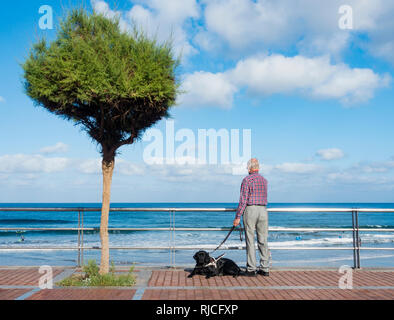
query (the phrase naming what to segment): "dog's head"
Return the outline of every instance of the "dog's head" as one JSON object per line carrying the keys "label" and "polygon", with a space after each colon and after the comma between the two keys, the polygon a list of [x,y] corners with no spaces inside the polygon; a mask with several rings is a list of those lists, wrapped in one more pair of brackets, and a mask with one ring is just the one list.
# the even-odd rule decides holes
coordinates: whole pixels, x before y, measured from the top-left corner
{"label": "dog's head", "polygon": [[209,263],[211,258],[210,257],[208,252],[201,250],[197,252],[196,252],[193,257],[195,260],[197,265],[203,265]]}

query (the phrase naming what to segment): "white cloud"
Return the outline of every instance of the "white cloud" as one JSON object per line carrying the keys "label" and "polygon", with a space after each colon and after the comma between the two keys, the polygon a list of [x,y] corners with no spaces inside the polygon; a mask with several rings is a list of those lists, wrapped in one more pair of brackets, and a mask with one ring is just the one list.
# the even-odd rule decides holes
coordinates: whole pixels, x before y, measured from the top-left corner
{"label": "white cloud", "polygon": [[312,51],[316,54],[326,53],[337,54],[347,42],[349,31],[338,29],[338,21],[340,17],[338,10],[339,6],[343,4],[340,0],[325,1],[293,0],[295,1],[281,0],[207,0],[204,15],[206,22],[205,29],[202,33],[217,36],[217,40],[237,51],[245,53],[251,50],[255,52],[266,49],[270,50],[291,48],[295,43],[301,51]]}
{"label": "white cloud", "polygon": [[70,163],[70,160],[66,158],[47,158],[41,155],[35,155],[17,154],[15,155],[8,155],[0,156],[0,161],[2,164],[0,168],[0,172],[5,173],[47,173],[60,172],[67,168]]}
{"label": "white cloud", "polygon": [[235,92],[245,87],[249,92],[263,97],[274,94],[297,94],[317,99],[336,99],[345,105],[349,105],[369,101],[374,95],[376,89],[388,86],[391,80],[390,75],[380,75],[367,68],[352,68],[343,63],[332,64],[328,56],[312,58],[301,56],[287,57],[279,54],[254,56],[238,62],[235,68],[222,73],[196,72],[185,77],[183,88],[187,93],[180,97],[179,102],[181,104],[198,106],[203,105],[217,106],[227,108],[231,108]]}
{"label": "white cloud", "polygon": [[294,28],[288,28],[289,19],[292,11],[287,9],[284,5],[277,2],[261,1],[256,2],[247,0],[210,0],[206,2],[205,17],[207,30],[217,34],[232,47],[238,49],[243,48],[247,48],[252,44],[258,42],[262,42],[267,45],[274,45],[278,43],[278,38],[281,43],[290,37],[293,33]]}
{"label": "white cloud", "polygon": [[193,47],[188,38],[188,34],[185,28],[185,24],[188,19],[198,18],[200,14],[198,3],[194,0],[174,0],[170,1],[152,0],[147,0],[143,1],[137,1],[143,5],[135,4],[127,14],[127,18],[141,26],[152,36],[157,36],[158,40],[163,41],[167,41],[172,34],[172,37],[175,53],[178,54],[182,53],[182,56],[187,57],[198,52],[194,47]]}
{"label": "white cloud", "polygon": [[303,174],[312,173],[317,171],[321,169],[318,165],[305,163],[290,163],[286,162],[286,163],[275,165],[275,167],[274,168],[282,172],[287,173],[292,173]]}
{"label": "white cloud", "polygon": [[151,37],[155,37],[162,42],[170,40],[170,36],[173,42],[174,50],[177,55],[182,54],[183,57],[187,57],[197,52],[190,42],[188,36],[185,25],[188,19],[198,18],[200,14],[198,5],[196,0],[174,0],[170,1],[152,0],[144,0],[134,1],[135,5],[128,11],[117,11],[111,10],[107,2],[100,0],[92,0],[91,3],[96,12],[100,13],[110,18],[116,17],[120,17],[120,26],[123,31],[132,31],[134,22],[140,27]]}
{"label": "white cloud", "polygon": [[388,160],[386,161],[377,161],[373,162],[365,161],[355,164],[347,168],[340,169],[338,168],[330,168],[326,176],[329,182],[340,184],[358,184],[363,186],[367,190],[369,189],[369,185],[381,186],[385,186],[390,189],[390,188],[394,188],[394,177],[392,173],[394,168],[394,160]]}
{"label": "white cloud", "polygon": [[109,6],[105,1],[97,0],[92,0],[91,3],[93,7],[94,10],[98,13],[104,15],[104,16],[112,19],[116,17],[120,14],[115,11],[111,10]]}
{"label": "white cloud", "polygon": [[368,33],[368,41],[365,41],[362,45],[371,55],[382,58],[394,64],[394,57],[393,53],[394,45],[394,35],[392,31],[394,28],[394,22],[393,18],[394,12],[394,1],[379,0],[373,1],[364,0],[360,1],[354,1],[354,10],[352,11],[358,12],[359,17],[354,19],[356,29],[360,31]]}
{"label": "white cloud", "polygon": [[227,76],[221,73],[214,74],[214,73],[200,71],[192,74],[186,75],[181,88],[186,92],[180,96],[178,103],[184,105],[200,107],[198,106],[217,106],[223,108],[230,108],[232,105],[234,95],[237,90],[236,86],[230,82]]}
{"label": "white cloud", "polygon": [[[370,54],[387,60],[394,63],[394,39],[392,31],[394,27],[394,2],[385,0],[349,0],[344,3],[352,8],[353,18],[353,29],[340,29],[338,23],[342,15],[338,10],[344,4],[343,0],[318,1],[302,0],[195,0],[136,0],[130,10],[126,11],[111,10],[107,0],[91,0],[93,8],[98,12],[110,17],[119,16],[122,30],[131,30],[134,20],[152,35],[156,35],[160,41],[168,40],[168,35],[172,32],[176,53],[182,52],[186,57],[198,52],[193,43],[208,51],[225,53],[233,57],[254,54],[258,52],[295,49],[302,55],[311,57],[328,54],[339,61],[342,53],[351,44],[365,48]],[[360,34],[368,36],[359,38]]]}
{"label": "white cloud", "polygon": [[69,147],[65,144],[61,142],[59,142],[52,146],[46,146],[48,147],[41,148],[39,152],[43,154],[44,154],[63,153],[68,151]]}
{"label": "white cloud", "polygon": [[389,171],[390,170],[394,169],[394,161],[390,160],[392,161],[388,161],[360,163],[354,166],[353,169],[356,171],[360,171],[364,173],[384,173]]}
{"label": "white cloud", "polygon": [[227,185],[236,183],[239,179],[233,171],[234,165],[218,165],[182,164],[176,163],[170,165],[168,164],[147,166],[147,170],[151,172],[153,176],[158,178],[161,180],[171,182],[209,182],[222,183]]}
{"label": "white cloud", "polygon": [[[394,11],[394,2],[384,0],[349,0],[344,3],[342,0],[318,1],[302,0],[204,0],[205,8],[204,14],[205,22],[204,28],[196,37],[196,41],[202,48],[207,49],[217,50],[218,44],[212,47],[211,42],[203,39],[211,39],[222,44],[224,48],[228,47],[242,54],[264,50],[291,49],[295,46],[301,54],[310,56],[326,54],[338,57],[353,40],[359,45],[361,40],[356,38],[359,33],[367,33],[369,41],[364,45],[372,55],[380,56],[394,63],[394,59],[391,50],[394,40],[393,35],[394,22],[392,18]],[[352,8],[353,20],[353,29],[340,29],[338,23],[343,14],[339,13],[339,8],[345,4]]]}
{"label": "white cloud", "polygon": [[[87,174],[101,174],[102,170],[101,166],[102,160],[101,158],[93,159],[82,159],[60,158],[59,157],[51,158],[40,155],[14,154],[16,155],[8,155],[0,156],[0,161],[2,165],[0,169],[0,174],[23,173],[33,174],[34,173],[50,173],[63,172],[67,170],[76,168],[77,172]],[[136,175],[143,174],[146,167],[146,165],[142,164],[141,165],[132,163],[123,159],[116,159],[115,168],[115,173],[119,173],[121,175]]]}
{"label": "white cloud", "polygon": [[87,174],[98,174],[102,172],[102,159],[88,159],[86,160],[82,160],[78,163],[77,168],[79,172]]}
{"label": "white cloud", "polygon": [[348,172],[338,172],[336,173],[328,173],[327,177],[329,181],[342,184],[361,184],[367,186],[371,184],[376,185],[389,185],[393,186],[394,181],[393,177],[378,176],[364,175],[356,174]]}
{"label": "white cloud", "polygon": [[126,20],[122,17],[122,13],[121,11],[117,11],[111,10],[107,2],[100,0],[91,0],[91,3],[94,10],[99,14],[101,14],[110,19],[119,18],[119,23],[120,29],[124,32],[130,31],[131,27],[127,20]]}
{"label": "white cloud", "polygon": [[[150,9],[150,11],[154,12],[156,16],[160,17],[160,19],[164,21],[175,25],[183,23],[185,19],[190,18],[188,17],[198,18],[200,14],[199,11],[199,7],[196,0],[173,0],[169,1],[155,0],[139,0],[133,2],[143,4]],[[138,4],[133,7],[139,7],[144,8]]]}
{"label": "white cloud", "polygon": [[[133,22],[137,23],[151,36],[156,36],[159,41],[165,41],[172,34],[175,51],[187,57],[198,52],[193,43],[200,45],[204,49],[219,52],[220,45],[225,42],[227,51],[234,59],[239,53],[255,55],[239,61],[234,69],[219,73],[200,71],[184,75],[183,89],[188,92],[179,97],[178,103],[185,105],[231,107],[234,99],[234,94],[244,87],[250,92],[262,96],[274,94],[297,94],[318,99],[335,99],[346,105],[361,103],[372,99],[377,88],[388,86],[391,80],[390,75],[377,74],[370,68],[353,68],[345,64],[332,61],[340,61],[339,56],[343,49],[352,41],[357,41],[356,32],[366,32],[373,37],[364,46],[374,54],[390,59],[394,46],[393,34],[382,28],[380,18],[386,28],[394,25],[390,12],[394,12],[394,6],[384,1],[350,0],[346,3],[353,8],[354,30],[341,30],[337,24],[341,16],[338,11],[343,2],[339,0],[325,1],[296,0],[290,2],[286,0],[207,0],[200,2],[193,0],[136,0],[129,11],[119,11],[111,10],[107,2],[102,0],[90,0],[96,11],[110,17],[119,16],[122,29],[131,31]],[[261,52],[280,50],[295,49],[300,53],[294,56],[285,56],[281,54],[261,55]],[[204,20],[200,19],[203,12]]]}
{"label": "white cloud", "polygon": [[371,69],[363,68],[351,68],[345,64],[331,64],[328,56],[313,58],[309,58],[302,56],[287,57],[276,53],[275,55],[251,57],[238,63],[235,69],[230,72],[232,81],[240,85],[246,86],[251,92],[264,95],[279,93],[297,93],[319,99],[339,99],[342,103],[349,104],[359,102],[364,102],[372,98],[376,89],[388,85],[391,79],[389,75],[382,76],[373,72]]}
{"label": "white cloud", "polygon": [[4,103],[5,101],[5,100],[1,95],[0,97],[0,103]]}
{"label": "white cloud", "polygon": [[140,175],[144,174],[146,170],[146,166],[137,164],[121,159],[120,159],[116,161],[115,167],[115,171],[118,172],[123,175]]}
{"label": "white cloud", "polygon": [[344,155],[343,151],[337,148],[333,148],[329,149],[324,149],[318,150],[316,154],[322,159],[325,160],[335,160],[340,159],[344,157]]}
{"label": "white cloud", "polygon": [[[115,167],[114,174],[127,175],[142,175],[145,171],[145,164],[135,164],[123,159],[117,158],[115,161]],[[92,159],[82,160],[78,161],[77,166],[77,170],[82,173],[87,174],[102,174],[102,161],[101,157],[96,159]]]}

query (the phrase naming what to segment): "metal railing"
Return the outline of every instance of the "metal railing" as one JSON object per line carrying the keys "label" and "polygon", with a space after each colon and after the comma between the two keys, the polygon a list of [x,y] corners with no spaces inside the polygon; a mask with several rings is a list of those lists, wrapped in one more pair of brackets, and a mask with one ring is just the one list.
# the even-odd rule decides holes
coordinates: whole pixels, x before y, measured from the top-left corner
{"label": "metal railing", "polygon": [[[364,231],[373,232],[394,232],[393,228],[359,228],[358,213],[394,213],[394,209],[344,208],[268,208],[268,212],[286,212],[351,213],[352,217],[352,228],[269,228],[269,232],[352,232],[353,240],[352,247],[347,246],[343,247],[334,246],[326,247],[301,247],[299,246],[270,248],[270,250],[352,250],[354,268],[360,268],[360,250],[394,250],[394,247],[386,247],[382,248],[370,247],[362,247],[359,233]],[[190,246],[184,247],[175,245],[175,231],[229,231],[231,228],[175,228],[175,213],[190,212],[235,212],[237,208],[111,208],[109,212],[152,212],[169,213],[170,223],[168,228],[108,228],[109,231],[170,231],[170,246],[110,246],[110,250],[170,250],[170,264],[175,267],[175,250],[193,250],[201,248]],[[99,250],[102,248],[95,246],[88,247],[84,245],[84,231],[98,231],[100,228],[88,227],[84,227],[84,212],[100,212],[101,208],[0,208],[0,212],[74,212],[78,213],[78,228],[48,228],[10,227],[0,228],[0,231],[77,231],[78,235],[77,246],[54,246],[20,247],[0,246],[0,252],[6,250],[40,251],[57,250],[71,251],[78,250],[78,266],[83,265],[84,255],[84,250]],[[223,245],[220,250],[240,250],[245,249],[245,246],[229,246]],[[245,229],[239,228],[237,229],[242,231]]]}

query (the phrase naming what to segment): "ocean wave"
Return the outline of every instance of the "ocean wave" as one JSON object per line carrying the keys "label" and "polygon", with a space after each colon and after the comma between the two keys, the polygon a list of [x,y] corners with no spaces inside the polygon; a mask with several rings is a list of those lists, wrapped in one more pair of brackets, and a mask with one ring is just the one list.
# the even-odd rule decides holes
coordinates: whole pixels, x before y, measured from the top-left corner
{"label": "ocean wave", "polygon": [[[315,234],[285,234],[271,233],[268,239],[270,247],[319,246],[352,245],[353,241],[351,233],[340,233],[334,235],[325,233],[318,236]],[[33,243],[39,244],[42,243],[62,244],[69,243],[77,243],[77,231],[52,231],[48,232],[28,231],[22,233],[14,231],[0,231],[0,245],[7,245],[11,243],[16,243],[26,245]],[[115,231],[110,233],[110,242],[112,246],[166,246],[170,245],[169,232],[131,231]],[[197,244],[203,246],[216,246],[222,241],[224,237],[222,233],[203,232],[177,232],[175,238],[175,246],[194,246]],[[376,245],[394,243],[394,234],[390,233],[380,233],[364,232],[360,234],[362,246],[367,244]],[[98,230],[84,232],[84,245],[99,245],[100,241],[98,236],[100,232]],[[238,233],[236,233],[227,240],[226,245],[237,246],[244,245],[246,242],[240,242]],[[24,242],[19,241],[22,234],[24,238]]]}
{"label": "ocean wave", "polygon": [[[272,248],[304,246],[319,246],[352,245],[353,241],[353,237],[323,237],[325,238],[300,239],[277,241],[278,240],[269,241],[268,245]],[[132,241],[125,239],[117,239],[118,241],[113,240],[112,245],[117,246],[127,245],[138,246],[165,246],[170,245],[170,240],[161,238],[163,239],[145,238],[143,239],[134,239]],[[220,238],[216,243],[216,239],[212,239],[202,242],[201,239],[188,240],[187,238],[181,239],[177,237],[175,246],[190,247],[209,248],[216,247],[220,242]],[[394,235],[369,235],[361,238],[363,244],[371,244],[376,245],[394,243]],[[229,239],[225,244],[225,246],[244,246],[246,242],[240,242],[239,240]]]}
{"label": "ocean wave", "polygon": [[[22,230],[0,230],[0,237],[19,236],[22,234],[25,236],[36,236],[41,235],[45,236],[54,235],[52,236],[61,235],[77,235],[79,231],[75,230],[26,230],[20,229]],[[108,230],[108,234],[133,234],[138,232],[140,233],[145,232],[149,231],[136,231],[128,230],[124,231],[112,230]],[[99,228],[95,228],[94,230],[90,230],[84,231],[84,235],[98,235],[100,231],[99,232]]]}
{"label": "ocean wave", "polygon": [[[283,261],[279,261],[281,262],[285,262],[287,266],[288,265],[295,264],[300,264],[307,265],[313,263],[328,263],[333,262],[348,261],[352,263],[353,263],[353,256],[351,255],[347,255],[349,256],[333,257],[316,258],[300,259],[295,259]],[[393,258],[394,256],[393,254],[363,254],[362,256],[362,260],[383,259]],[[273,262],[278,262],[274,260],[273,260]]]}
{"label": "ocean wave", "polygon": [[[290,230],[294,228],[328,228],[332,229],[351,228],[353,227],[351,225],[331,226],[330,227],[326,226],[315,226],[305,225],[303,226],[290,227],[278,226],[270,226],[270,229],[273,230],[283,229],[284,230]],[[366,229],[382,229],[386,228],[389,229],[394,228],[394,225],[371,225],[367,224],[369,225],[359,225],[359,228]],[[319,231],[313,231],[316,232],[321,232]]]}
{"label": "ocean wave", "polygon": [[46,220],[48,219],[28,219],[24,218],[26,219],[0,219],[0,224],[14,225],[39,224],[64,224],[73,223],[73,221],[66,220],[52,219]]}
{"label": "ocean wave", "polygon": [[382,229],[386,228],[390,229],[394,228],[394,225],[359,225],[359,228],[366,229],[376,229],[374,228],[378,229],[382,228]]}

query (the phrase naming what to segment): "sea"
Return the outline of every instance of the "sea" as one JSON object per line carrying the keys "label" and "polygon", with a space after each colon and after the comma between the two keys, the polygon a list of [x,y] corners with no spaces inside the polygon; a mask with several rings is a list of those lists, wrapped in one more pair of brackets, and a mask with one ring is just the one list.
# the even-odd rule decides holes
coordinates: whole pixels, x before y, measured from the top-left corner
{"label": "sea", "polygon": [[[0,206],[0,266],[75,266],[78,262],[78,250],[63,251],[55,248],[47,251],[30,251],[25,249],[36,247],[78,247],[78,231],[41,231],[3,230],[9,228],[78,228],[78,212],[30,212],[22,209],[27,208],[100,208],[101,203],[55,203],[13,204],[2,203]],[[330,267],[353,266],[353,233],[346,231],[322,232],[295,232],[286,230],[292,228],[352,228],[352,213],[314,212],[270,212],[268,245],[270,249],[272,267]],[[194,265],[193,254],[200,249],[209,251],[219,245],[228,233],[227,231],[176,231],[174,237],[170,231],[110,231],[109,238],[110,246],[161,247],[174,245],[188,248],[188,250],[176,250],[174,255],[167,249],[143,250],[111,250],[110,259],[115,265],[124,266],[190,266]],[[173,217],[167,212],[120,212],[110,212],[109,221],[109,228],[168,228],[174,218],[176,228],[231,228],[235,212],[177,212]],[[394,213],[367,213],[359,213],[359,227],[367,229],[382,229],[378,232],[366,231],[360,232],[361,248],[366,247],[375,249],[360,251],[361,267],[394,267],[394,250],[378,250],[382,248],[394,248],[394,232],[382,232],[386,228],[394,228]],[[237,203],[112,203],[110,208],[237,208]],[[270,203],[268,208],[394,208],[394,203]],[[88,247],[100,247],[99,231],[100,221],[100,212],[84,212],[84,227],[95,228],[95,231],[84,231],[84,245]],[[246,250],[218,250],[214,255],[224,254],[241,266],[246,266]],[[83,250],[83,264],[92,259],[100,262],[100,250]],[[233,232],[224,246],[242,246],[246,243],[241,241],[238,232]],[[349,248],[349,250],[302,250],[302,247]],[[16,212],[5,212],[1,209],[10,207],[23,208]],[[290,250],[285,248],[298,248],[301,250]],[[285,231],[274,231],[283,227]]]}

